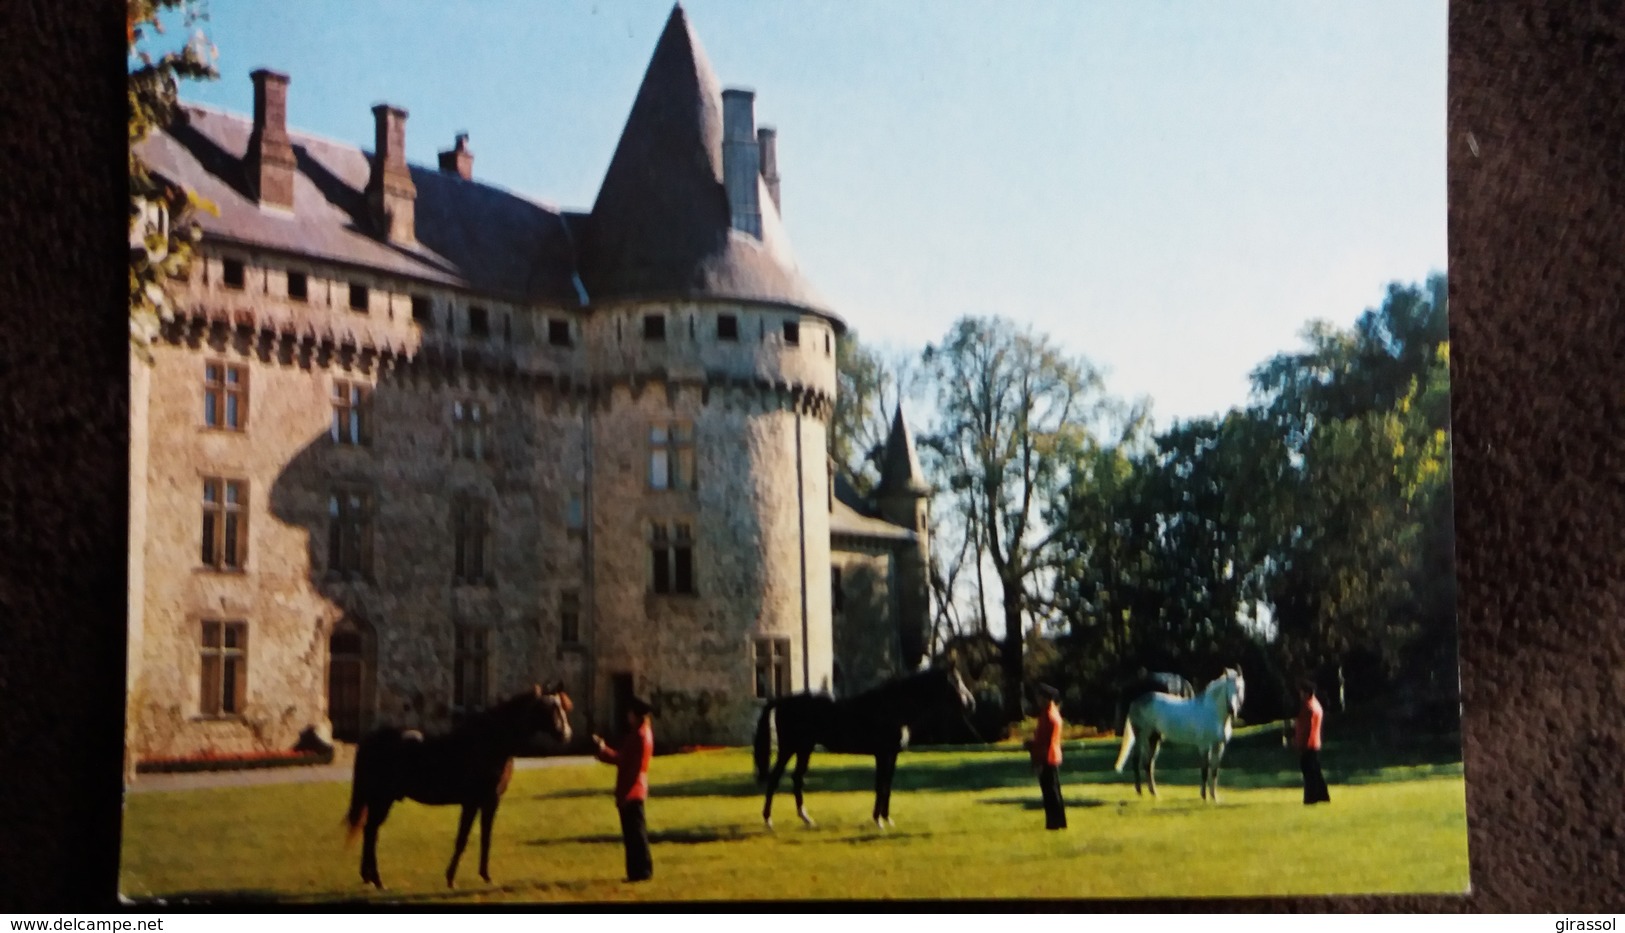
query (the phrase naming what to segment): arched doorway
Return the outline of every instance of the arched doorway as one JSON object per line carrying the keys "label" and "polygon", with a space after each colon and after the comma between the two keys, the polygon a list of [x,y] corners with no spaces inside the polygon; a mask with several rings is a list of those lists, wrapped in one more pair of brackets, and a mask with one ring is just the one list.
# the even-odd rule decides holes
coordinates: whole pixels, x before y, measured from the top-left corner
{"label": "arched doorway", "polygon": [[370,633],[352,619],[345,619],[335,626],[329,641],[328,712],[335,740],[357,742],[370,724],[371,642]]}

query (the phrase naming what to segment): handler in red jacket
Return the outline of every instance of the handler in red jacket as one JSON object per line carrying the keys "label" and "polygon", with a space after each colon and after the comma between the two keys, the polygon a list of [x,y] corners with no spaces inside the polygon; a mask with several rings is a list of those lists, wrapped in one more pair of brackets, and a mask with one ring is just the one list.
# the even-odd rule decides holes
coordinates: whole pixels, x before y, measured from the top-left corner
{"label": "handler in red jacket", "polygon": [[1329,793],[1319,762],[1319,751],[1321,747],[1321,725],[1324,712],[1315,695],[1315,686],[1311,680],[1300,681],[1299,690],[1302,704],[1295,723],[1295,747],[1300,751],[1300,761],[1304,784],[1304,804],[1329,802]]}
{"label": "handler in red jacket", "polygon": [[615,797],[620,816],[625,854],[627,882],[639,882],[651,879],[653,868],[643,805],[648,793],[647,773],[652,755],[653,745],[649,703],[633,696],[629,703],[626,716],[627,731],[615,749],[608,746],[600,736],[593,735],[598,760],[617,766]]}
{"label": "handler in red jacket", "polygon": [[1038,774],[1046,815],[1046,827],[1049,831],[1067,828],[1064,803],[1060,787],[1058,770],[1062,760],[1061,747],[1061,733],[1062,719],[1058,708],[1059,692],[1046,684],[1037,684],[1036,692],[1041,708],[1037,716],[1037,726],[1030,748],[1033,765]]}

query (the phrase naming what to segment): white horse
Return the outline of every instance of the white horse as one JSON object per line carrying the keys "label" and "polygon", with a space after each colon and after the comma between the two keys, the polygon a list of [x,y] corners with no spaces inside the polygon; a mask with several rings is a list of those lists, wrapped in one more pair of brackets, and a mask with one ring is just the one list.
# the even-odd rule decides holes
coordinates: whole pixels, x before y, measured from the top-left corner
{"label": "white horse", "polygon": [[1131,751],[1135,752],[1134,776],[1137,795],[1141,791],[1140,774],[1141,752],[1136,746],[1136,733],[1145,736],[1150,751],[1144,755],[1147,781],[1153,796],[1157,794],[1154,776],[1154,762],[1162,741],[1197,746],[1202,758],[1202,797],[1216,801],[1219,765],[1224,749],[1232,734],[1232,722],[1239,714],[1244,699],[1244,681],[1240,671],[1227,668],[1222,676],[1209,684],[1200,694],[1188,699],[1160,693],[1147,694],[1135,700],[1129,708],[1120,751],[1114,769],[1121,771]]}

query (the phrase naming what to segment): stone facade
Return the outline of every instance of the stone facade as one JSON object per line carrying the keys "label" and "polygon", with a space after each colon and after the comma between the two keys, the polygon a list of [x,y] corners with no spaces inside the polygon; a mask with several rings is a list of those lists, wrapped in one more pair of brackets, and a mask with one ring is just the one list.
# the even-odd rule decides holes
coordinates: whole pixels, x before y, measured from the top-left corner
{"label": "stone facade", "polygon": [[[190,121],[142,152],[160,170],[222,204],[219,221],[205,221],[201,255],[151,363],[132,362],[129,744],[131,760],[287,749],[308,726],[348,739],[383,723],[435,729],[534,682],[561,680],[577,700],[580,733],[614,730],[618,705],[632,691],[655,702],[663,743],[745,743],[766,696],[835,687],[837,666],[866,686],[919,660],[911,607],[923,604],[923,519],[890,522],[837,503],[826,462],[841,319],[813,300],[777,243],[777,184],[755,203],[758,231],[725,230],[701,275],[638,298],[592,270],[615,262],[574,243],[607,236],[618,221],[602,203],[591,214],[564,214],[473,182],[466,137],[440,173],[385,158],[390,208],[378,215],[374,156],[288,131],[194,109]],[[681,11],[674,11],[645,84],[671,85],[657,69],[692,68],[702,100],[717,94]],[[255,168],[253,147],[267,138],[299,154],[297,174],[268,187],[293,206],[269,203],[221,154]],[[287,77],[256,72],[258,121],[286,112]],[[379,146],[399,154],[406,111],[379,106]],[[863,595],[836,596],[834,570]]]}

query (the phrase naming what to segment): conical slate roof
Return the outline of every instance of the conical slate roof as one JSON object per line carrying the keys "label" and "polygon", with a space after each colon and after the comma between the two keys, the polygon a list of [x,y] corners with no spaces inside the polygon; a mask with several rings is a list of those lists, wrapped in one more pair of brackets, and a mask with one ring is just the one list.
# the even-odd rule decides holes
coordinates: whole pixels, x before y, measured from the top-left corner
{"label": "conical slate roof", "polygon": [[721,88],[680,5],[674,7],[654,52],[584,231],[581,249],[581,275],[592,303],[641,298],[757,300],[788,305],[823,314],[845,327],[798,272],[764,183],[759,193],[763,232],[761,239],[730,228],[731,212],[723,177],[723,119]]}
{"label": "conical slate roof", "polygon": [[929,487],[924,479],[913,440],[898,404],[886,443],[881,464],[881,478],[876,494],[882,497],[905,494],[910,495],[929,495]]}

